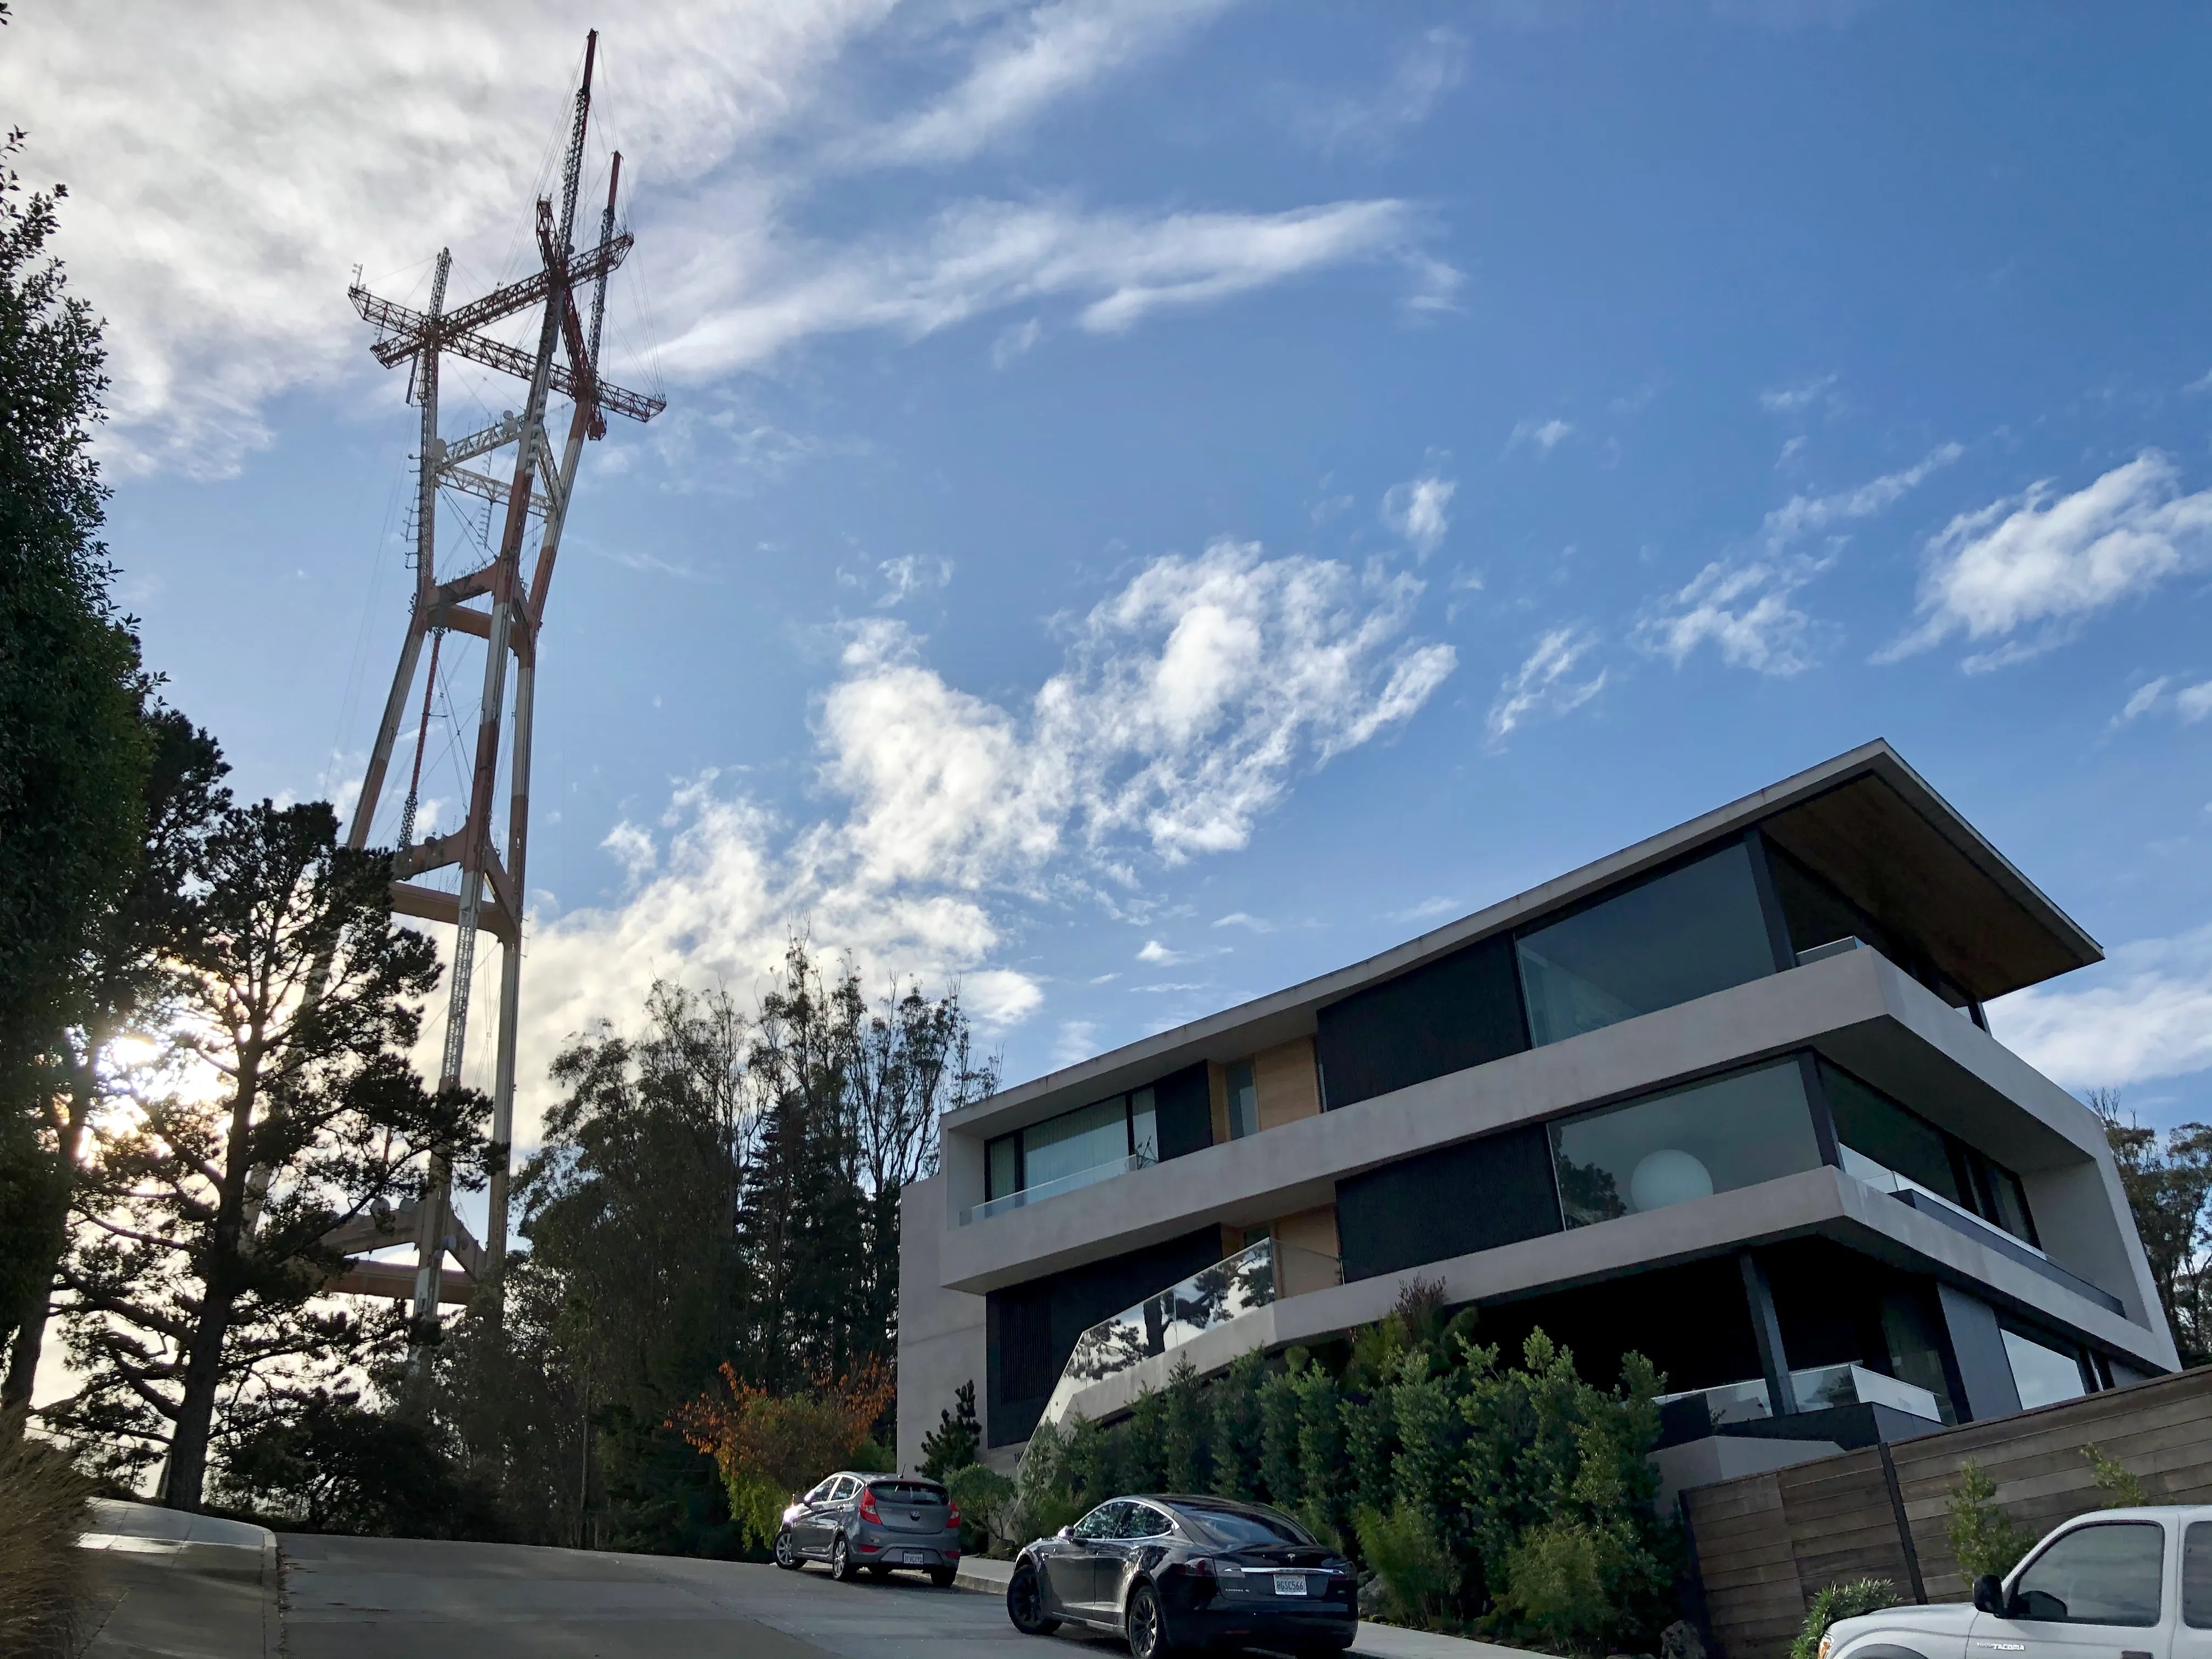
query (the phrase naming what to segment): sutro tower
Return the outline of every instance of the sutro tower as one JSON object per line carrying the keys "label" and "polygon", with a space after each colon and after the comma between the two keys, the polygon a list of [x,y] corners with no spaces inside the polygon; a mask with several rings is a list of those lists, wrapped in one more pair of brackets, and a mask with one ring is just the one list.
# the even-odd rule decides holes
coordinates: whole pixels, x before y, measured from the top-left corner
{"label": "sutro tower", "polygon": [[[605,383],[598,374],[607,279],[632,246],[630,234],[615,230],[621,154],[613,155],[597,246],[578,253],[573,232],[585,152],[597,31],[588,35],[557,205],[543,198],[535,204],[538,271],[453,311],[443,308],[451,252],[439,252],[427,313],[374,296],[356,281],[349,296],[377,334],[372,350],[386,368],[407,362],[422,430],[412,555],[416,581],[404,640],[347,839],[352,848],[366,846],[427,638],[431,659],[398,838],[392,899],[395,911],[456,927],[440,1088],[460,1082],[477,933],[496,934],[502,949],[496,1040],[488,1239],[480,1251],[452,1214],[449,1170],[436,1169],[416,1212],[413,1310],[419,1334],[448,1299],[444,1260],[450,1250],[474,1276],[496,1275],[507,1249],[508,1162],[515,1067],[536,653],[546,599],[585,441],[603,436],[608,411],[644,422],[663,410],[665,402]],[[485,661],[465,820],[458,830],[416,843],[414,832],[438,654],[453,632],[485,641]],[[442,440],[438,430],[439,362],[447,354],[513,375],[528,386],[522,410],[467,436]],[[505,515],[496,550],[445,573],[437,568],[435,532],[441,493],[472,495]],[[503,843],[495,834],[495,811],[511,657],[514,696]],[[487,326],[538,307],[543,313],[534,353],[486,335]],[[556,394],[571,404],[564,441],[557,456],[549,433],[549,403]],[[505,482],[471,464],[512,447],[512,477]],[[459,871],[457,889],[412,879],[450,868]],[[533,520],[539,525],[531,580],[521,578]],[[589,325],[579,316],[576,293],[589,288]]]}

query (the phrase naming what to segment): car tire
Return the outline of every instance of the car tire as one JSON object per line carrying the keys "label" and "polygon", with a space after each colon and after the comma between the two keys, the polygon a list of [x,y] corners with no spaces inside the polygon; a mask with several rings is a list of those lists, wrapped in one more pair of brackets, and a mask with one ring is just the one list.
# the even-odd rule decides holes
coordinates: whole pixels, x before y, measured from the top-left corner
{"label": "car tire", "polygon": [[1018,1565],[1009,1583],[1006,1599],[1009,1618],[1018,1632],[1029,1636],[1048,1637],[1059,1628],[1060,1621],[1044,1613],[1043,1586],[1035,1566],[1026,1563]]}
{"label": "car tire", "polygon": [[830,1576],[836,1582],[850,1583],[855,1579],[857,1570],[851,1559],[847,1540],[841,1533],[833,1545],[830,1565]]}
{"label": "car tire", "polygon": [[929,1577],[932,1583],[941,1589],[953,1587],[957,1576],[957,1568],[949,1566],[939,1566],[929,1570]]}
{"label": "car tire", "polygon": [[866,1566],[866,1571],[875,1579],[878,1581],[888,1580],[891,1569],[880,1564],[872,1564]]}
{"label": "car tire", "polygon": [[1132,1659],[1165,1659],[1177,1650],[1169,1636],[1164,1609],[1153,1588],[1149,1583],[1139,1583],[1130,1592],[1125,1620],[1125,1632]]}
{"label": "car tire", "polygon": [[798,1571],[804,1565],[797,1553],[791,1532],[786,1528],[780,1531],[775,1541],[774,1557],[776,1566],[789,1571]]}

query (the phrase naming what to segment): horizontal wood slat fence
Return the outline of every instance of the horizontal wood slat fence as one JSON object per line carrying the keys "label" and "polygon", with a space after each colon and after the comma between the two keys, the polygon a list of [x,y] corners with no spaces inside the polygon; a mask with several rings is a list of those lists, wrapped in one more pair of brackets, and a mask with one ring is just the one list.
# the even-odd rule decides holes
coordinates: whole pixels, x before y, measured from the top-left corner
{"label": "horizontal wood slat fence", "polygon": [[1709,1627],[1722,1659],[1771,1659],[1786,1652],[1810,1597],[1830,1583],[1869,1576],[1891,1579],[1904,1596],[1936,1601],[1966,1600],[1972,1589],[1948,1549],[1946,1504],[1965,1460],[1975,1460],[1996,1483],[1996,1504],[2034,1536],[2102,1503],[2082,1448],[2092,1443],[2136,1474],[2151,1504],[2212,1503],[2212,1367],[2163,1377],[2014,1416],[1692,1489],[1683,1494]]}

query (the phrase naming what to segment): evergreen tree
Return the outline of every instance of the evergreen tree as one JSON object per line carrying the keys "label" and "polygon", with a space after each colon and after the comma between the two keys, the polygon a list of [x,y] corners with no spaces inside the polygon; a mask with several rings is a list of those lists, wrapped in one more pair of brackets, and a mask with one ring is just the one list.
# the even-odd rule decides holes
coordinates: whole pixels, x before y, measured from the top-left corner
{"label": "evergreen tree", "polygon": [[428,938],[392,925],[389,857],[341,848],[334,814],[324,802],[281,809],[266,803],[228,811],[201,846],[159,995],[165,1044],[133,1081],[131,1106],[100,1126],[94,1180],[76,1206],[82,1242],[65,1266],[71,1357],[88,1384],[54,1423],[103,1437],[110,1463],[134,1468],[167,1450],[165,1500],[177,1509],[198,1510],[216,1433],[236,1434],[379,1338],[377,1322],[313,1313],[307,1305],[341,1263],[321,1241],[334,1227],[417,1189],[434,1154],[479,1164],[484,1102],[464,1094],[432,1098],[407,1060],[439,968]]}
{"label": "evergreen tree", "polygon": [[14,163],[25,136],[17,130],[0,142],[0,1344],[43,1317],[51,1284],[52,1218],[67,1201],[74,1175],[54,1128],[52,1099],[67,1090],[56,1036],[77,1018],[76,976],[106,911],[129,884],[139,842],[148,741],[139,713],[145,690],[135,637],[110,600],[111,568],[98,538],[106,495],[90,447],[106,386],[100,327],[87,303],[68,294],[62,264],[47,255],[64,189],[25,196]]}
{"label": "evergreen tree", "polygon": [[924,1437],[920,1472],[933,1480],[942,1480],[976,1462],[981,1435],[980,1419],[975,1407],[975,1385],[972,1379],[956,1389],[954,1410],[940,1412],[940,1425]]}

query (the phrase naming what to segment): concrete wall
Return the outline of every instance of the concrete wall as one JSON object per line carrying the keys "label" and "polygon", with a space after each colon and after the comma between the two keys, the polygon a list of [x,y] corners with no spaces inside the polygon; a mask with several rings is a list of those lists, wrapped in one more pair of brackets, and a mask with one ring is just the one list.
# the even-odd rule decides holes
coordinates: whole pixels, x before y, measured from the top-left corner
{"label": "concrete wall", "polygon": [[945,1288],[941,1283],[939,1246],[946,1228],[942,1175],[908,1186],[902,1191],[898,1321],[897,1459],[902,1473],[913,1473],[920,1462],[922,1439],[939,1425],[940,1413],[953,1407],[955,1389],[971,1380],[975,1385],[978,1415],[988,1422],[986,1304],[981,1297]]}

